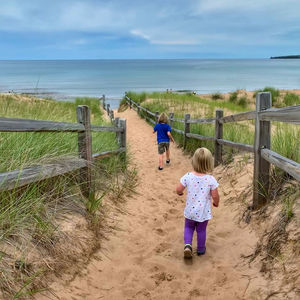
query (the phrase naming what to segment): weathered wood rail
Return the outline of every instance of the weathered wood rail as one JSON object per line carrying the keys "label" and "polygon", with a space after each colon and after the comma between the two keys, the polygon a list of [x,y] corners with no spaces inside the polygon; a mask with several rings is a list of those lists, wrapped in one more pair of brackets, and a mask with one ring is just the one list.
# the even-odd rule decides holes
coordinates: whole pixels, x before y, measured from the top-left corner
{"label": "weathered wood rail", "polygon": [[101,105],[101,100],[102,102],[102,107],[104,111],[106,111],[108,116],[111,120],[112,122],[115,118],[114,115],[114,111],[110,108],[110,104],[106,104],[106,98],[104,94],[100,99],[100,107]]}
{"label": "weathered wood rail", "polygon": [[[0,173],[0,191],[7,191],[54,177],[64,175],[79,170],[79,185],[84,196],[90,197],[94,194],[94,190],[92,174],[92,165],[95,160],[100,159],[115,154],[126,152],[126,119],[116,119],[113,126],[99,126],[90,124],[90,110],[88,106],[82,105],[77,107],[77,123],[54,122],[50,121],[22,119],[4,118],[0,118],[0,132],[71,132],[78,133],[78,146],[79,158],[71,157],[58,158],[49,163],[3,173]],[[119,147],[118,149],[99,153],[92,153],[92,132],[115,132]]]}
{"label": "weathered wood rail", "polygon": [[[227,116],[223,116],[223,110],[216,110],[215,118],[201,119],[190,119],[190,115],[186,114],[184,119],[175,118],[173,113],[169,113],[169,121],[172,126],[174,122],[179,122],[184,124],[184,131],[171,127],[174,132],[181,134],[184,138],[183,145],[184,149],[188,138],[214,142],[214,149],[215,167],[222,162],[222,146],[228,146],[240,150],[254,153],[253,197],[253,208],[258,208],[265,204],[267,197],[267,193],[269,189],[270,173],[270,163],[281,169],[299,181],[300,181],[300,164],[285,157],[271,150],[271,121],[285,122],[295,124],[300,124],[300,105],[281,108],[272,108],[272,104],[271,93],[266,92],[256,94],[256,110]],[[245,121],[247,120],[255,120],[255,134],[254,145],[248,145],[223,139],[223,123]],[[143,107],[125,95],[126,101],[130,108],[136,110],[139,115],[142,110],[146,114],[145,119],[154,124],[158,121],[158,112],[154,113]],[[196,133],[191,133],[189,124],[215,124],[215,136],[203,136]]]}

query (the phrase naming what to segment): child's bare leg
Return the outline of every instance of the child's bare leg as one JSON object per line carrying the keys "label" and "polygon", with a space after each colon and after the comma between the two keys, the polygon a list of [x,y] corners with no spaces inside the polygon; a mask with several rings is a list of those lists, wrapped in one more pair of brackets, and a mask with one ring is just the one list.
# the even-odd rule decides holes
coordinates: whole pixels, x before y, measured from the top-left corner
{"label": "child's bare leg", "polygon": [[159,154],[159,167],[161,167],[162,169],[163,165],[163,154]]}
{"label": "child's bare leg", "polygon": [[169,161],[170,159],[170,149],[166,150],[166,160]]}

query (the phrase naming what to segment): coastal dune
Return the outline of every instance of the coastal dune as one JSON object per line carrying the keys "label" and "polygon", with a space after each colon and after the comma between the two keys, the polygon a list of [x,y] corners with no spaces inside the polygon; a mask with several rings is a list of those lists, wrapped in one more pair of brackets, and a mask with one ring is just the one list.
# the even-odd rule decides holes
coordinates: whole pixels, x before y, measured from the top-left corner
{"label": "coastal dune", "polygon": [[[107,218],[113,231],[102,243],[101,249],[96,253],[87,266],[72,277],[63,276],[51,285],[51,293],[43,296],[38,295],[37,299],[135,299],[265,299],[272,291],[269,283],[260,271],[260,265],[256,263],[250,265],[248,257],[254,252],[259,237],[238,217],[242,199],[239,199],[240,193],[250,185],[252,180],[252,162],[240,168],[238,179],[232,177],[229,170],[221,165],[214,170],[214,175],[220,183],[221,206],[213,209],[213,218],[209,223],[207,233],[207,253],[203,256],[194,255],[192,260],[183,260],[183,234],[184,222],[183,211],[186,198],[175,195],[175,187],[182,175],[191,170],[190,158],[173,144],[171,148],[171,165],[164,168],[163,172],[157,171],[157,149],[151,127],[138,117],[134,111],[128,110],[117,115],[127,119],[128,132],[127,136],[131,158],[131,167],[138,169],[139,183],[136,194],[119,207],[111,210]],[[275,280],[271,284],[278,287],[280,283]]]}

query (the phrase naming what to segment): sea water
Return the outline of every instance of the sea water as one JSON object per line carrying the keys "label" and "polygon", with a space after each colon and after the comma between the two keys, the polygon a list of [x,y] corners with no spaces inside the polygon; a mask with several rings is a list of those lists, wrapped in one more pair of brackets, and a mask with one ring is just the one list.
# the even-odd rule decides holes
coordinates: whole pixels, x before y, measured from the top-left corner
{"label": "sea water", "polygon": [[85,96],[92,97],[101,97],[104,93],[113,107],[117,107],[120,100],[126,91],[164,91],[168,89],[185,91],[193,91],[199,94],[222,92],[229,92],[238,89],[254,90],[270,86],[281,89],[300,89],[300,59],[281,59],[277,60],[265,59],[183,59],[173,60],[163,59],[161,60],[38,60],[0,61],[0,92],[9,92],[34,94],[41,97],[49,97],[59,100],[71,100],[77,97]]}

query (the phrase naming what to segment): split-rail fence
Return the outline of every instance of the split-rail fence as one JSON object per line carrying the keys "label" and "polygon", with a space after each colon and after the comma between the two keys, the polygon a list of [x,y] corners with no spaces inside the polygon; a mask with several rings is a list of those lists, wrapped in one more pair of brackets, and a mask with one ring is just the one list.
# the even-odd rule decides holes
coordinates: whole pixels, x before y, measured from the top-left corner
{"label": "split-rail fence", "polygon": [[[285,122],[295,124],[300,124],[300,105],[281,108],[272,108],[272,104],[271,93],[266,92],[256,94],[256,110],[247,112],[224,116],[223,110],[216,110],[215,114],[215,118],[201,119],[191,119],[189,114],[185,114],[184,119],[175,118],[173,113],[169,113],[169,119],[171,126],[176,122],[184,123],[184,130],[172,128],[173,131],[180,134],[184,137],[183,147],[186,147],[187,138],[210,141],[214,142],[214,152],[215,166],[219,165],[222,161],[222,147],[227,146],[254,153],[253,197],[253,209],[259,208],[267,202],[267,191],[269,190],[270,178],[270,163],[286,172],[299,181],[300,181],[300,164],[281,155],[271,150],[271,121]],[[248,145],[223,139],[223,124],[231,122],[245,121],[246,120],[255,120],[255,134],[254,145]],[[136,111],[140,115],[143,111],[147,120],[155,125],[158,122],[159,112],[151,112],[125,95],[127,104]],[[204,136],[190,132],[190,124],[211,124],[215,126],[215,136]]]}
{"label": "split-rail fence", "polygon": [[[7,191],[54,177],[66,174],[79,170],[79,178],[78,182],[83,195],[88,198],[95,194],[92,173],[92,165],[94,161],[116,153],[126,152],[126,120],[117,118],[114,121],[114,126],[104,126],[92,125],[90,121],[90,110],[88,106],[84,105],[79,105],[76,110],[77,118],[77,123],[56,122],[50,121],[7,118],[0,117],[0,132],[69,132],[78,133],[78,150],[79,158],[57,158],[54,163],[49,163],[3,173],[0,173],[0,191]],[[92,132],[115,132],[119,148],[115,150],[92,154]]]}

